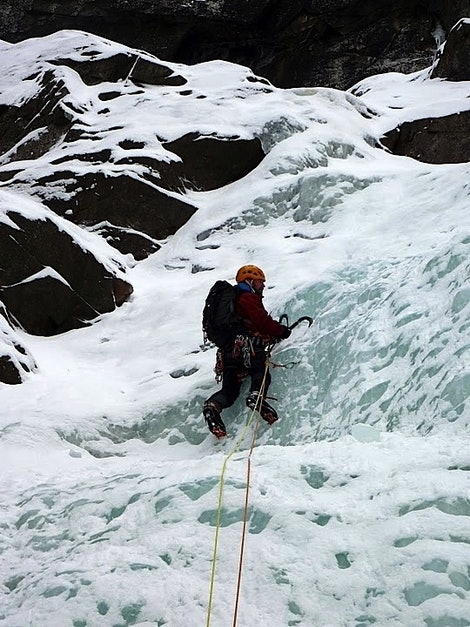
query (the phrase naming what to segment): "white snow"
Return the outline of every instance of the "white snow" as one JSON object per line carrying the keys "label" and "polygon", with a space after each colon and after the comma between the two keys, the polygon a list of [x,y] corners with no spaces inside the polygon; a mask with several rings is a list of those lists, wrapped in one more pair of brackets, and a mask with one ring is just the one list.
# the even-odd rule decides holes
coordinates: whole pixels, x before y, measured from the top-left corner
{"label": "white snow", "polygon": [[[299,326],[273,353],[273,361],[292,368],[273,368],[272,394],[282,419],[272,427],[259,425],[251,462],[248,525],[238,612],[239,627],[461,626],[470,625],[469,372],[469,164],[432,165],[389,154],[375,145],[385,131],[406,120],[467,110],[470,84],[428,79],[428,70],[413,75],[387,74],[368,78],[348,93],[320,88],[263,91],[246,80],[250,70],[223,61],[173,69],[185,77],[194,95],[181,97],[176,87],[144,87],[140,102],[127,96],[110,101],[107,127],[124,126],[118,137],[104,131],[97,150],[125,139],[147,140],[146,155],[161,151],[161,142],[191,131],[241,137],[260,136],[269,152],[259,167],[243,179],[216,191],[186,194],[200,209],[157,253],[135,265],[92,234],[58,218],[23,193],[1,190],[0,200],[14,193],[16,212],[55,220],[111,263],[125,267],[134,291],[131,301],[87,328],[48,338],[18,333],[39,367],[18,386],[0,385],[0,554],[0,626],[85,627],[108,625],[228,626],[233,624],[251,431],[239,442],[249,415],[242,398],[223,414],[229,434],[220,444],[206,431],[200,404],[216,388],[213,373],[215,350],[202,350],[201,311],[208,289],[217,278],[233,280],[237,268],[246,262],[260,265],[267,275],[266,306],[274,315],[314,316],[314,327]],[[29,77],[43,62],[88,49],[107,55],[127,48],[77,32],[0,47],[1,103],[26,98],[35,91]],[[103,86],[87,87],[66,67],[63,72],[74,98],[84,106],[84,119],[98,130],[94,101]],[[220,477],[228,454],[211,613],[208,606]],[[67,148],[59,145],[35,163],[23,164],[33,176]]]}

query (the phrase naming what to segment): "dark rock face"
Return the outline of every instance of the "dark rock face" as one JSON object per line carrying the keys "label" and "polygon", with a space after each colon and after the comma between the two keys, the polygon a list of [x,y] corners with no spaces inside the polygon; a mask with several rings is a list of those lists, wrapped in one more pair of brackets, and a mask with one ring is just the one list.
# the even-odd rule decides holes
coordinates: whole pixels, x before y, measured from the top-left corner
{"label": "dark rock face", "polygon": [[[136,154],[136,149],[145,145],[134,141],[120,142],[119,147],[131,156],[113,160],[110,150],[93,151],[93,130],[85,127],[80,119],[80,106],[73,105],[73,98],[62,80],[55,75],[52,69],[33,77],[37,85],[37,93],[20,106],[4,107],[0,112],[0,151],[12,167],[0,174],[1,179],[8,182],[14,177],[16,185],[27,184],[32,174],[14,169],[15,162],[25,158],[31,160],[46,154],[59,141],[65,149],[64,156],[52,160],[53,173],[35,177],[30,190],[55,212],[79,225],[96,226],[106,223],[108,230],[108,241],[124,253],[130,252],[138,260],[159,248],[155,240],[163,239],[174,233],[189,219],[196,209],[180,195],[188,188],[203,191],[221,187],[246,175],[260,163],[264,156],[259,139],[205,137],[192,133],[161,145],[173,157],[170,162]],[[120,53],[102,57],[90,51],[85,60],[69,59],[54,60],[52,65],[69,67],[78,72],[85,85],[98,85],[104,82],[109,87],[99,97],[104,103],[122,96],[124,78],[132,85],[141,83],[175,87],[185,84],[187,80],[166,66],[132,54]],[[78,172],[69,165],[77,160],[103,166],[103,170],[92,168],[89,173]],[[21,141],[25,129],[39,131],[26,141]],[[126,164],[134,171],[141,166],[141,173],[137,176],[122,170]],[[104,116],[110,111],[108,106],[99,112]],[[90,149],[83,151],[84,141],[88,143]],[[166,191],[179,193],[177,197]]]}
{"label": "dark rock face", "polygon": [[[104,239],[121,253],[131,253],[137,261],[160,249],[160,241],[175,233],[196,212],[196,206],[187,200],[186,190],[215,190],[246,175],[262,161],[264,154],[259,139],[183,132],[181,136],[166,140],[147,130],[150,126],[130,125],[129,137],[126,117],[138,119],[140,104],[145,115],[150,115],[159,102],[147,94],[157,85],[175,101],[204,98],[204,94],[193,94],[184,76],[148,55],[117,47],[113,50],[91,36],[80,34],[65,34],[65,40],[75,36],[74,44],[65,45],[63,57],[46,58],[47,52],[19,75],[27,84],[26,97],[19,98],[11,90],[11,103],[0,106],[0,179],[10,190],[34,196],[43,202],[22,212],[23,196],[19,196],[19,208],[15,207],[16,195],[0,197],[4,220],[0,221],[0,300],[4,307],[1,330],[6,339],[0,346],[0,381],[20,384],[26,372],[35,368],[34,360],[17,339],[13,326],[20,325],[27,333],[50,336],[87,325],[100,314],[110,312],[129,298],[133,289],[115,260],[119,255],[110,249],[108,263],[99,260],[78,234],[80,226]],[[248,72],[241,86],[243,94],[272,91],[270,84]],[[53,40],[51,49],[57,51],[57,38]],[[79,86],[77,96],[69,86]]]}
{"label": "dark rock face", "polygon": [[432,78],[440,77],[452,81],[470,81],[470,18],[466,20],[461,20],[452,28],[447,39],[442,53],[431,75]]}
{"label": "dark rock face", "polygon": [[21,376],[21,372],[9,355],[2,355],[0,358],[0,382],[12,385],[22,383],[23,380]]}
{"label": "dark rock face", "polygon": [[163,59],[191,64],[214,59],[223,59],[242,64],[281,87],[302,86],[328,86],[346,90],[360,80],[373,74],[390,71],[411,72],[431,65],[436,50],[435,33],[441,29],[447,33],[457,21],[468,14],[468,0],[396,0],[392,3],[388,0],[214,0],[210,2],[175,2],[171,0],[77,0],[72,3],[58,3],[51,0],[3,0],[0,10],[0,37],[13,43],[32,36],[43,36],[62,29],[84,30],[147,51]]}
{"label": "dark rock face", "polygon": [[19,345],[15,345],[16,352],[19,359],[15,359],[10,355],[0,355],[0,382],[12,385],[23,383],[23,373],[29,371],[28,365],[21,361],[22,354]]}
{"label": "dark rock face", "polygon": [[82,327],[102,313],[110,312],[127,300],[132,292],[132,286],[100,263],[92,253],[86,250],[65,231],[59,229],[55,223],[47,219],[30,220],[13,211],[7,214],[11,224],[0,222],[0,299],[4,304],[10,318],[15,319],[28,333],[47,336]]}
{"label": "dark rock face", "polygon": [[[72,121],[62,108],[57,106],[63,97],[67,95],[67,91],[62,81],[54,76],[53,72],[49,71],[40,76],[35,77],[37,88],[37,93],[20,107],[3,105],[0,109],[0,154],[4,155],[7,151],[12,151],[7,158],[8,161],[37,158],[48,151],[71,127]],[[23,140],[27,133],[31,135],[30,139]],[[33,134],[33,130],[39,133]]]}
{"label": "dark rock face", "polygon": [[103,58],[93,58],[90,54],[90,59],[86,61],[77,61],[65,58],[53,62],[57,65],[64,65],[77,71],[84,83],[88,85],[95,85],[105,82],[115,82],[129,78],[135,83],[143,83],[153,85],[167,85],[178,86],[186,84],[186,79],[174,73],[166,66],[151,62],[135,54],[118,53],[112,56]]}
{"label": "dark rock face", "polygon": [[25,374],[35,370],[36,365],[32,356],[16,334],[11,325],[8,314],[5,309],[4,305],[0,302],[0,382],[12,385],[22,383],[24,378]]}
{"label": "dark rock face", "polygon": [[[122,253],[131,253],[137,261],[160,249],[159,241],[175,233],[198,209],[188,199],[187,190],[214,190],[242,178],[258,166],[264,157],[260,139],[183,131],[179,138],[141,135],[134,129],[127,135],[126,121],[115,125],[114,113],[136,115],[135,105],[145,101],[148,86],[159,86],[179,110],[181,102],[205,97],[203,93],[192,94],[190,74],[142,53],[104,51],[83,35],[83,43],[68,57],[42,60],[23,80],[28,81],[28,96],[0,106],[0,181],[43,200],[37,219],[23,214],[12,204],[0,226],[0,381],[15,385],[37,366],[14,330],[15,324],[32,334],[50,336],[89,324],[98,315],[112,311],[128,299],[133,291],[117,263],[101,261],[73,234],[76,227],[87,227]],[[430,32],[461,9],[459,1],[446,9],[436,0],[432,14],[418,2],[397,2],[387,9],[380,0],[361,3],[350,0],[325,1],[239,0],[197,3],[199,13],[194,21],[195,6],[157,0],[153,3],[134,1],[132,19],[124,27],[141,28],[144,39],[148,24],[156,24],[168,34],[157,45],[171,44],[176,59],[191,62],[217,57],[256,67],[281,85],[321,84],[345,87],[371,73],[393,70],[409,72],[431,64],[435,42]],[[445,117],[408,122],[383,137],[383,145],[395,153],[432,163],[452,163],[470,160],[470,110]],[[118,24],[126,2],[77,2],[56,12],[57,5],[44,0],[33,5],[39,20],[33,27],[49,29],[64,18],[64,11],[71,20],[97,18],[86,30]],[[431,76],[455,80],[469,80],[469,20],[462,20],[452,31]],[[28,24],[31,1],[0,6],[0,15],[16,34]],[[254,91],[272,92],[269,82],[250,74],[240,80],[241,99]],[[68,90],[67,75],[72,69],[92,95],[81,100]],[[123,109],[122,101],[131,102],[131,109]],[[144,48],[140,40],[128,43]],[[19,16],[26,18],[20,27]]]}
{"label": "dark rock face", "polygon": [[[35,186],[39,195],[48,197],[44,201],[51,209],[69,219],[79,225],[96,225],[106,221],[117,227],[131,228],[156,239],[163,239],[176,232],[194,213],[195,207],[177,198],[173,197],[146,183],[126,175],[108,176],[100,172],[81,175],[67,171],[62,171],[50,177],[38,179]],[[50,193],[52,183],[59,190],[65,190],[68,196],[67,200],[62,199],[60,192],[55,199]]]}
{"label": "dark rock face", "polygon": [[436,164],[470,162],[470,111],[465,111],[460,113],[442,117],[417,120],[403,124],[398,128],[388,133],[380,142],[394,154],[408,156],[420,161]]}
{"label": "dark rock face", "polygon": [[[394,154],[408,156],[423,162],[438,164],[447,163],[461,163],[470,161],[470,102],[468,110],[437,118],[420,119],[405,123],[388,133],[381,139],[381,143]],[[455,81],[465,81],[470,80],[470,20],[460,20],[452,30],[436,65],[431,74],[431,78],[437,77]]]}
{"label": "dark rock face", "polygon": [[187,187],[201,191],[216,189],[241,178],[256,168],[265,156],[258,138],[246,140],[238,138],[219,139],[215,137],[201,137],[192,132],[172,142],[163,144],[166,149],[180,157],[181,161],[171,165],[179,179]]}

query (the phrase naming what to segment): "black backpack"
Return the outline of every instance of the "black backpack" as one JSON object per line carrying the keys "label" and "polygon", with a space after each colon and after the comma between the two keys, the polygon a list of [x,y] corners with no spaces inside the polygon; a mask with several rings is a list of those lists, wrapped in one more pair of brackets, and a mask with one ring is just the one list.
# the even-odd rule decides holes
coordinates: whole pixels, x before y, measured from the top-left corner
{"label": "black backpack", "polygon": [[243,333],[244,329],[243,325],[240,319],[236,314],[237,287],[232,285],[226,281],[218,280],[211,288],[206,299],[203,311],[202,323],[204,338],[221,348],[234,340],[237,334]]}

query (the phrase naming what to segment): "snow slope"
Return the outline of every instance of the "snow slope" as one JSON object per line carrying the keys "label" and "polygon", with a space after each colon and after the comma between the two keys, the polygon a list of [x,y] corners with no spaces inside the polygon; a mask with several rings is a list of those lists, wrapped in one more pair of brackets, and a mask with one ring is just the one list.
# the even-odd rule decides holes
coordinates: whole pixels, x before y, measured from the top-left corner
{"label": "snow slope", "polygon": [[[137,137],[165,129],[168,138],[194,128],[261,137],[268,156],[249,176],[219,190],[187,193],[200,210],[156,254],[126,270],[134,289],[132,300],[90,327],[50,338],[20,336],[33,354],[39,369],[20,386],[1,385],[0,626],[77,627],[141,625],[359,627],[372,625],[444,627],[470,625],[470,456],[468,445],[470,377],[469,360],[469,164],[431,165],[388,154],[377,145],[381,135],[401,121],[467,109],[470,84],[428,79],[429,70],[410,76],[394,74],[370,77],[350,93],[320,88],[262,91],[239,88],[249,70],[228,63],[214,62],[179,69],[204,99],[178,100],[172,89],[145,88],[149,116],[129,107],[114,112]],[[243,263],[258,263],[267,274],[266,307],[275,315],[314,316],[314,327],[299,326],[273,353],[272,361],[293,367],[274,368],[272,389],[281,420],[271,428],[260,423],[250,456],[252,424],[242,398],[224,414],[229,437],[220,444],[206,431],[200,404],[214,389],[214,350],[202,345],[201,310],[207,291],[216,278],[231,279]],[[41,56],[87,45],[123,48],[79,32],[1,47],[2,99],[15,91],[12,81]],[[246,541],[237,615],[234,609],[249,464],[251,468]],[[25,212],[31,206],[24,191]]]}

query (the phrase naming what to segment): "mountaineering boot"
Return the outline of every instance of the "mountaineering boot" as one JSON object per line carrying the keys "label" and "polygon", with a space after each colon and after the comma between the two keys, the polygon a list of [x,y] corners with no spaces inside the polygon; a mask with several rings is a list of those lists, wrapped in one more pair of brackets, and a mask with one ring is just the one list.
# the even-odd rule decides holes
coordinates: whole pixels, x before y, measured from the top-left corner
{"label": "mountaineering boot", "polygon": [[213,435],[220,439],[226,436],[226,429],[224,424],[221,418],[220,413],[218,409],[215,404],[210,401],[205,401],[203,409],[203,414],[206,421],[208,425],[209,429]]}
{"label": "mountaineering boot", "polygon": [[276,411],[264,398],[260,397],[259,392],[255,391],[251,391],[246,400],[246,404],[248,408],[253,409],[259,412],[261,416],[267,423],[271,425],[278,420],[278,416]]}

